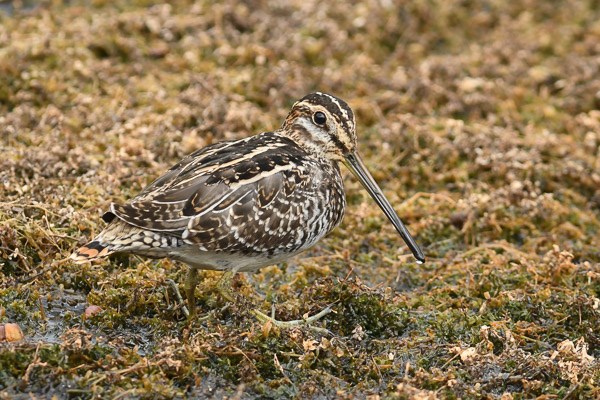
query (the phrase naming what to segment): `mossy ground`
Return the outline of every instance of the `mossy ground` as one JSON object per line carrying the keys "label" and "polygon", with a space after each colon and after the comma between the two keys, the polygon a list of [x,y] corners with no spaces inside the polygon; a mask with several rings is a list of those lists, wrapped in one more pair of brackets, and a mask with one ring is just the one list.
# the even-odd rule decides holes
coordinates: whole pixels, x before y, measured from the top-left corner
{"label": "mossy ground", "polygon": [[[338,3],[298,0],[287,2],[175,2],[93,1],[50,2],[0,18],[0,323],[17,322],[27,338],[18,344],[0,344],[0,396],[92,398],[264,397],[517,398],[599,398],[600,389],[600,4],[596,1],[439,1]],[[120,257],[98,264],[79,266],[68,261],[69,253],[104,227],[99,215],[111,201],[125,201],[185,154],[204,145],[278,127],[293,101],[316,89],[346,98],[357,114],[360,149],[373,174],[429,256],[426,264],[417,266],[378,208],[350,175],[346,181],[349,205],[343,225],[305,255],[234,281],[238,300],[229,304],[213,290],[220,274],[206,271],[197,295],[201,319],[188,326],[166,280],[182,283],[186,268],[173,262]],[[317,312],[330,304],[334,311],[316,325],[329,333],[303,328],[282,330],[260,323],[250,312],[256,308],[285,320]],[[84,309],[90,304],[101,306],[103,312],[84,319]]]}

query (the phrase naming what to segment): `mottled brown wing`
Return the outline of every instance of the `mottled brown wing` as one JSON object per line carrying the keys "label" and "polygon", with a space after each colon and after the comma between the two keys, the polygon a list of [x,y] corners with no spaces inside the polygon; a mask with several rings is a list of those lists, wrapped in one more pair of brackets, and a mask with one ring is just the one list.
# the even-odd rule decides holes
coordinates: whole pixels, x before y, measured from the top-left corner
{"label": "mottled brown wing", "polygon": [[[273,200],[277,192],[283,186],[285,171],[300,163],[305,153],[291,140],[272,133],[266,133],[235,142],[220,143],[203,149],[188,156],[151,184],[129,203],[124,205],[112,204],[107,220],[117,217],[132,225],[155,231],[165,231],[183,234],[188,227],[192,228],[186,235],[191,240],[204,234],[203,224],[209,224],[205,227],[209,230],[216,217],[226,209],[235,205],[236,209],[252,212],[249,207],[263,207]],[[293,177],[288,185],[296,183]]]}
{"label": "mottled brown wing", "polygon": [[209,212],[196,216],[183,236],[186,242],[196,244],[202,249],[210,251],[223,251],[250,254],[272,255],[277,252],[289,252],[302,245],[297,240],[301,218],[294,218],[301,214],[306,198],[305,188],[307,181],[302,175],[302,169],[293,168],[283,170],[261,179],[244,185],[242,194],[230,197]]}
{"label": "mottled brown wing", "polygon": [[[104,220],[108,222],[117,217],[132,225],[147,229],[159,231],[183,231],[187,225],[189,217],[182,214],[182,210],[190,197],[203,188],[208,176],[194,173],[202,164],[211,165],[219,155],[227,156],[231,152],[227,150],[236,142],[221,142],[216,144],[200,149],[186,157],[149,185],[127,204],[111,204],[110,211],[103,216]],[[207,200],[212,197],[216,198],[227,188],[222,185],[218,187],[212,187],[205,190]]]}

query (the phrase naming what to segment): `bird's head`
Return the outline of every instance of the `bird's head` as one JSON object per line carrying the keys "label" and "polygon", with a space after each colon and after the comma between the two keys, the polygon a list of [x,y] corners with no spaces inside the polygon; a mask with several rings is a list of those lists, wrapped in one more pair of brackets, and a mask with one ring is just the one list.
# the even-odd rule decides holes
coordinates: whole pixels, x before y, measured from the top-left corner
{"label": "bird's head", "polygon": [[411,250],[418,261],[423,262],[425,258],[423,253],[398,216],[369,172],[358,154],[355,118],[352,110],[346,102],[334,96],[320,92],[316,92],[307,95],[295,103],[280,130],[281,133],[289,137],[307,152],[315,156],[323,157],[338,162],[343,162],[353,173],[389,219]]}
{"label": "bird's head", "polygon": [[281,130],[309,152],[320,155],[335,161],[343,161],[346,155],[356,152],[356,140],[355,119],[353,111],[346,102],[334,96],[320,92],[316,92],[307,95],[294,104],[283,125]]}

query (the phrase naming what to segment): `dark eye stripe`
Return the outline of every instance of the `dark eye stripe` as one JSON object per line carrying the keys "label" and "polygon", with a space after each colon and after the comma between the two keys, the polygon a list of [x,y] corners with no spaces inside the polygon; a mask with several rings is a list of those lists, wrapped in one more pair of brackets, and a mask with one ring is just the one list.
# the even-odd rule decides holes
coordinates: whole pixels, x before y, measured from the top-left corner
{"label": "dark eye stripe", "polygon": [[330,134],[330,136],[332,140],[338,148],[344,152],[347,152],[348,150],[339,139],[338,137],[333,134]]}

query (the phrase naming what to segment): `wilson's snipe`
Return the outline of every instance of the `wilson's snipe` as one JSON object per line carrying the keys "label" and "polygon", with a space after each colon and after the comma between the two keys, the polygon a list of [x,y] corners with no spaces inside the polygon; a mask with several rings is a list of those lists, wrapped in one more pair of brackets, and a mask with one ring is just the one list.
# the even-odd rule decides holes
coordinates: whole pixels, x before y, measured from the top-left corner
{"label": "wilson's snipe", "polygon": [[277,263],[311,247],[341,222],[346,205],[343,182],[337,162],[343,162],[354,174],[387,216],[419,262],[424,262],[424,255],[367,170],[357,152],[354,113],[345,101],[331,95],[317,92],[308,95],[295,103],[280,129],[239,140],[218,143],[199,150],[189,155],[152,183],[127,204],[112,204],[102,218],[109,224],[93,241],[75,251],[72,258],[78,262],[93,260],[117,252],[123,252],[158,258],[169,257],[191,266],[185,287],[191,315],[195,311],[194,291],[198,269],[231,271],[229,276],[238,271],[251,271]]}

